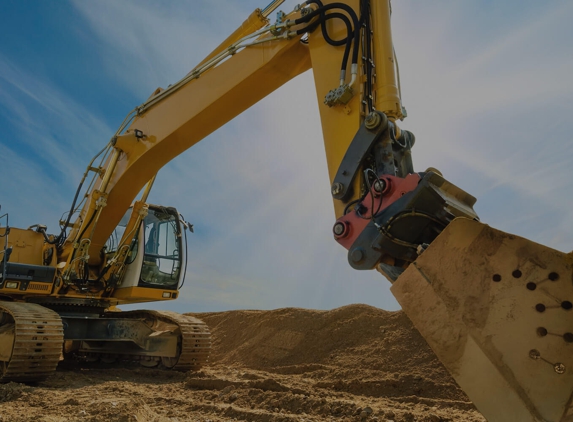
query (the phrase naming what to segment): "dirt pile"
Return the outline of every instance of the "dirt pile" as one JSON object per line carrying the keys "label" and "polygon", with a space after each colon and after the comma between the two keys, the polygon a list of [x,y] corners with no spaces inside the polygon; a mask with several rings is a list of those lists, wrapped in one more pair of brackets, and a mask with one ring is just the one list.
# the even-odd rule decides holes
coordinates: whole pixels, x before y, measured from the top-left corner
{"label": "dirt pile", "polygon": [[135,367],[118,369],[102,365],[78,367],[63,366],[47,381],[31,387],[13,383],[0,386],[0,421],[117,421],[125,422],[234,421],[302,422],[319,421],[361,421],[394,422],[485,421],[456,385],[403,313],[385,311],[362,305],[352,305],[330,311],[283,309],[271,311],[237,311],[195,314],[210,326],[214,339],[211,364],[199,372],[189,374]]}
{"label": "dirt pile", "polygon": [[468,401],[403,312],[390,312],[364,305],[352,305],[329,311],[321,311],[289,308],[270,311],[238,311],[199,315],[212,329],[214,337],[214,350],[211,363],[262,370],[286,375],[305,374],[317,381],[317,387],[376,397],[414,396]]}
{"label": "dirt pile", "polygon": [[218,398],[233,405],[233,409],[256,409],[266,414],[281,415],[282,419],[265,419],[253,414],[239,416],[243,420],[366,420],[389,421],[441,421],[456,420],[479,421],[484,420],[438,360],[403,312],[389,312],[365,305],[351,305],[329,311],[290,308],[268,311],[238,311],[196,314],[210,326],[214,339],[211,364],[223,372],[223,377],[206,371],[189,376],[186,386],[196,390],[215,390],[219,392]]}

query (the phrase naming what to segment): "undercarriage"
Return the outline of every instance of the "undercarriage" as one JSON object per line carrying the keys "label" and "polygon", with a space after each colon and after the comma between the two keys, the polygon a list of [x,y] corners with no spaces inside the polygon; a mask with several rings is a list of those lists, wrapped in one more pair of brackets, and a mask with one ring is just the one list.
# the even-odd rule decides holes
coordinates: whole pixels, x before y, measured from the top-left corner
{"label": "undercarriage", "polygon": [[147,367],[158,367],[184,371],[200,369],[208,360],[211,344],[210,333],[206,325],[196,318],[167,311],[142,310],[125,312],[105,310],[96,306],[82,306],[71,301],[60,301],[48,303],[0,302],[0,382],[31,382],[42,381],[52,374],[61,360],[78,360],[88,362],[101,361],[107,363],[132,361]]}

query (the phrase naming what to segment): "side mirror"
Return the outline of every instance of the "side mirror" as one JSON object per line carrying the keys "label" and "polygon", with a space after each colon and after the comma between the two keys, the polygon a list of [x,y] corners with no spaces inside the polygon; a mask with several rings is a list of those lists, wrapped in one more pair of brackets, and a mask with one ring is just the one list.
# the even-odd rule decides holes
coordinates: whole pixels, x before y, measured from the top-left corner
{"label": "side mirror", "polygon": [[179,215],[181,224],[182,224],[184,228],[188,230],[192,233],[194,233],[194,229],[192,224],[185,220],[183,216],[180,213]]}

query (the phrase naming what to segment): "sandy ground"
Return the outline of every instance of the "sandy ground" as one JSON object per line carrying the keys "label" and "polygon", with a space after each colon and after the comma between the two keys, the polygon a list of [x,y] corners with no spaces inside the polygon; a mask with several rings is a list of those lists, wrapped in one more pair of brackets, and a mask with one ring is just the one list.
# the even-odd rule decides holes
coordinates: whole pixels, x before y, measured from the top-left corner
{"label": "sandy ground", "polygon": [[363,305],[351,305],[330,311],[321,311],[289,308],[270,311],[237,311],[195,314],[210,326],[214,339],[211,363],[198,373],[182,373],[137,367],[117,368],[100,364],[92,367],[65,364],[47,381],[33,385],[11,383],[0,386],[0,421],[120,421],[124,422],[225,421],[376,421],[380,422],[443,421],[486,421],[458,387],[402,312],[389,312]]}

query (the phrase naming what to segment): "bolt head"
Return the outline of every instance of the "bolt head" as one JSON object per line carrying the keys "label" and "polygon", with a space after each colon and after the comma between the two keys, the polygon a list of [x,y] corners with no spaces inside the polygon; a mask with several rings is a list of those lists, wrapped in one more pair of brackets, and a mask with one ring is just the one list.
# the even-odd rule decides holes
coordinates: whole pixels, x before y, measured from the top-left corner
{"label": "bolt head", "polygon": [[343,188],[344,186],[340,183],[337,182],[333,184],[331,190],[332,195],[336,195],[340,194],[343,190]]}
{"label": "bolt head", "polygon": [[386,182],[382,179],[378,179],[380,180],[375,181],[373,185],[374,190],[378,193],[380,193],[384,191],[386,187]]}
{"label": "bolt head", "polygon": [[351,255],[350,256],[352,261],[357,264],[361,262],[364,258],[364,252],[362,248],[355,248],[351,251]]}
{"label": "bolt head", "polygon": [[375,112],[372,112],[366,116],[364,123],[366,128],[370,130],[376,129],[378,127],[382,120],[379,114]]}
{"label": "bolt head", "polygon": [[336,222],[334,226],[333,227],[333,232],[336,236],[340,236],[343,235],[346,230],[346,227],[344,223],[340,222]]}

